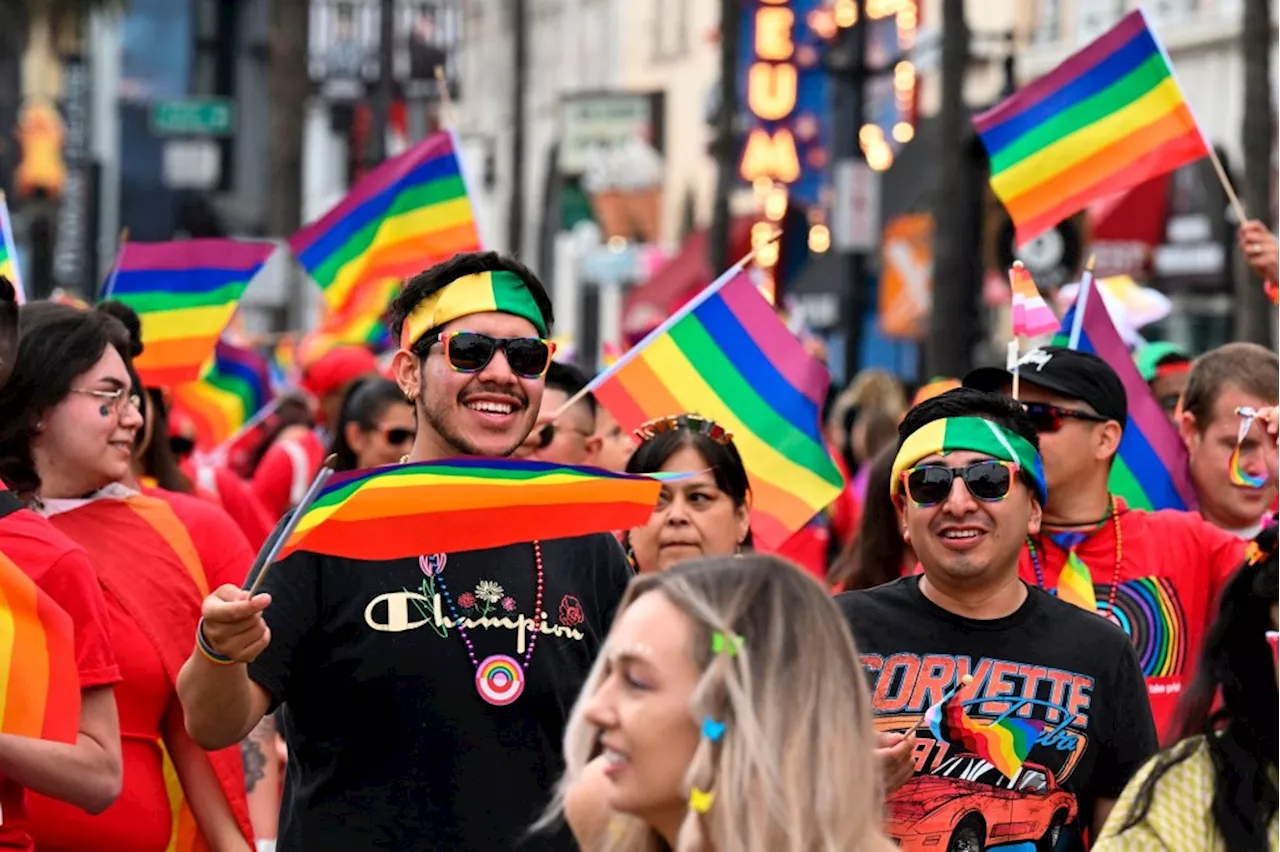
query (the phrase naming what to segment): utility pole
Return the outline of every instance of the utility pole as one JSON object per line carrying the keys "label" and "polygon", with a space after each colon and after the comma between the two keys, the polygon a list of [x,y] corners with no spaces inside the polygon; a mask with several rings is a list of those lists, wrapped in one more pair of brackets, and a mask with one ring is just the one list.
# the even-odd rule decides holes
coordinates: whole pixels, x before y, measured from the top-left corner
{"label": "utility pole", "polygon": [[[1244,115],[1242,127],[1243,171],[1244,182],[1240,187],[1245,214],[1273,228],[1271,204],[1271,151],[1275,136],[1273,111],[1270,92],[1270,53],[1273,40],[1269,0],[1245,0],[1242,18],[1242,47],[1244,70]],[[1228,269],[1235,267],[1235,306],[1234,339],[1270,345],[1271,319],[1276,312],[1269,304],[1258,276],[1242,262],[1236,249],[1231,246],[1236,262],[1227,264]]]}
{"label": "utility pole", "polygon": [[[866,0],[857,0],[855,23],[849,27],[842,27],[838,37],[840,41],[833,55],[829,52],[827,65],[835,80],[834,146],[838,166],[865,167],[866,160],[858,135],[864,122],[867,42]],[[863,331],[868,304],[865,255],[860,248],[847,247],[839,250],[839,279],[844,288],[843,311],[845,321],[844,379],[850,382],[860,369]],[[851,198],[838,199],[836,203],[851,204]]]}
{"label": "utility pole", "polygon": [[371,102],[371,121],[366,146],[366,174],[387,158],[386,143],[394,85],[394,28],[395,0],[381,0],[379,22],[379,74],[377,86]]}
{"label": "utility pole", "polygon": [[714,149],[717,168],[717,176],[712,221],[708,244],[708,257],[713,273],[717,275],[729,266],[730,196],[737,179],[736,151],[734,130],[737,111],[737,73],[740,26],[740,0],[721,0],[720,42],[721,46],[719,107],[716,114]]}
{"label": "utility pole", "polygon": [[513,255],[520,255],[523,245],[525,189],[525,163],[526,89],[528,66],[528,0],[511,0],[513,8],[512,21],[514,45],[513,50],[512,118],[513,124],[511,142],[511,195],[508,207],[507,242],[508,252]]}

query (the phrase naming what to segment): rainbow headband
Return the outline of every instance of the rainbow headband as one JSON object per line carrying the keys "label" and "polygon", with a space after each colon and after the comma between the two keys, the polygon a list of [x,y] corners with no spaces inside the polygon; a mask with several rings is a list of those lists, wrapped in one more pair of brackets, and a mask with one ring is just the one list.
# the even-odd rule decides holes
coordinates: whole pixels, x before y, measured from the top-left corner
{"label": "rainbow headband", "polygon": [[902,474],[928,456],[962,450],[983,453],[1000,460],[1014,463],[1033,480],[1037,497],[1043,506],[1047,500],[1047,490],[1040,453],[1027,440],[992,421],[981,417],[957,417],[932,421],[910,435],[902,444],[893,464],[890,496],[897,497],[901,489]]}
{"label": "rainbow headband", "polygon": [[487,312],[504,312],[530,320],[542,337],[547,335],[548,329],[542,313],[527,285],[517,274],[503,270],[469,274],[454,280],[419,303],[407,316],[402,326],[400,347],[408,350],[429,331],[460,317]]}

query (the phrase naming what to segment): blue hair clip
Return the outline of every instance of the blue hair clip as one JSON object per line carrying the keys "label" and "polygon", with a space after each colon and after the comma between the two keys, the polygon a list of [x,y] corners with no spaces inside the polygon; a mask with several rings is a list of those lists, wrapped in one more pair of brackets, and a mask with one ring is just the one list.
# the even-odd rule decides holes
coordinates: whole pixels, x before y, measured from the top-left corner
{"label": "blue hair clip", "polygon": [[718,721],[709,716],[704,719],[702,727],[702,736],[713,743],[718,742],[723,735],[726,729],[726,723]]}

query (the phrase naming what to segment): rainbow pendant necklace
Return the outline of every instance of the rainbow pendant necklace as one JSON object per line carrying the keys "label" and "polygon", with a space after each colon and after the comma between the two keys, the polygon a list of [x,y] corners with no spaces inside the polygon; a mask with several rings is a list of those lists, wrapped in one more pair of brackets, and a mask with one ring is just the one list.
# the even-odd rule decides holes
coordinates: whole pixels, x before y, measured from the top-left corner
{"label": "rainbow pendant necklace", "polygon": [[[543,560],[539,542],[534,540],[533,545],[536,567],[536,587],[534,611],[531,621],[532,628],[529,642],[522,661],[506,654],[494,654],[478,661],[473,643],[465,625],[465,616],[460,613],[440,571],[436,572],[435,580],[449,609],[452,621],[466,648],[468,656],[475,670],[475,688],[480,697],[490,705],[503,706],[513,703],[521,696],[526,684],[528,667],[534,652],[541,626],[539,622],[542,605],[544,585]],[[425,558],[438,560],[443,558],[443,554]]]}

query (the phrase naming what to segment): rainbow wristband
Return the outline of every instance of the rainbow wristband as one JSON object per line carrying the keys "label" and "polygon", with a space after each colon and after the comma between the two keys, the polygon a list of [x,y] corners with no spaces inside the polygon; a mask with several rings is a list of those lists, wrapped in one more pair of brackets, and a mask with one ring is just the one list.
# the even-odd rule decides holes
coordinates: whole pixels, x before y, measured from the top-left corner
{"label": "rainbow wristband", "polygon": [[231,658],[216,651],[209,642],[203,630],[204,620],[202,617],[197,625],[197,646],[202,655],[208,660],[214,664],[222,666],[233,665],[236,661]]}

